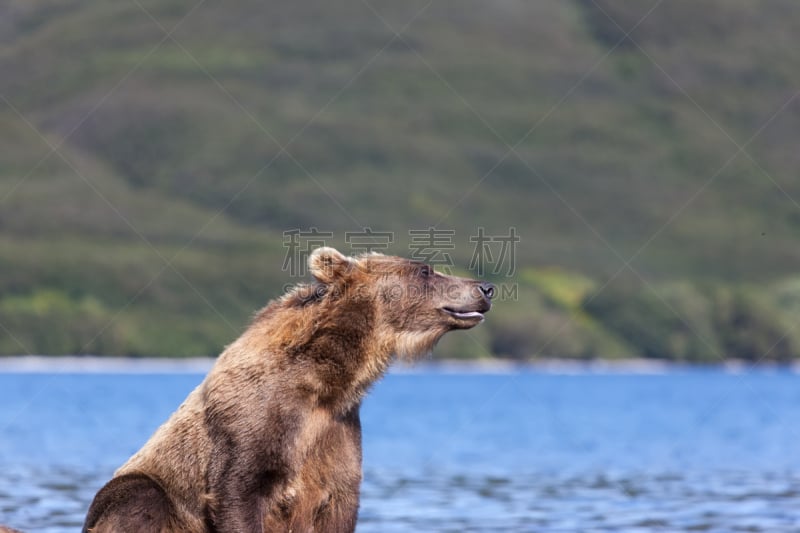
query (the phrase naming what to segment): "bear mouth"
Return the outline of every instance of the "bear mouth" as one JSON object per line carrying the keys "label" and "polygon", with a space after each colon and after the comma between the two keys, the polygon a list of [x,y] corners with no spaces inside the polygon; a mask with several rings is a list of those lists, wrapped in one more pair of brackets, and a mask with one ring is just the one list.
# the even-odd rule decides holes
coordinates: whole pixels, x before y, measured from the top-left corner
{"label": "bear mouth", "polygon": [[462,320],[473,320],[484,321],[484,313],[480,311],[474,310],[470,310],[456,309],[449,307],[443,307],[442,310],[451,316],[457,319]]}

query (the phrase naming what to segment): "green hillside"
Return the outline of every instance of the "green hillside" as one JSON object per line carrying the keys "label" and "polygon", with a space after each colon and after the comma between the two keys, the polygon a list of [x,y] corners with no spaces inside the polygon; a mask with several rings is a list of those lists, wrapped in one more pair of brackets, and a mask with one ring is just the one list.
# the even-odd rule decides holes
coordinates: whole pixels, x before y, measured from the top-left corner
{"label": "green hillside", "polygon": [[253,311],[297,279],[284,270],[284,231],[314,227],[334,233],[332,243],[348,251],[344,233],[369,228],[396,234],[390,252],[409,256],[409,230],[433,227],[454,231],[450,253],[461,272],[470,264],[478,227],[495,236],[518,232],[515,269],[488,276],[511,290],[482,327],[444,342],[435,355],[452,357],[631,356],[707,361],[727,357],[789,359],[800,353],[800,190],[797,143],[800,120],[800,63],[795,36],[800,34],[800,4],[790,1],[588,0],[523,2],[255,1],[135,0],[9,0],[0,11],[0,353],[87,353],[174,356],[216,353],[244,327]]}

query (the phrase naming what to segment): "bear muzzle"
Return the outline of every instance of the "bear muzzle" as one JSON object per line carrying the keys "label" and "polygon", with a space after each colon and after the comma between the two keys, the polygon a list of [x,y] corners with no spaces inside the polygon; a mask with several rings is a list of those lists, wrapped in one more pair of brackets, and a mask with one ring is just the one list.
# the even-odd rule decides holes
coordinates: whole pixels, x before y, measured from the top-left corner
{"label": "bear muzzle", "polygon": [[496,292],[495,286],[487,282],[481,282],[476,284],[475,288],[472,292],[476,297],[475,301],[465,305],[448,305],[441,308],[442,311],[461,322],[467,322],[476,325],[484,320],[484,314],[491,309],[491,300],[494,296]]}

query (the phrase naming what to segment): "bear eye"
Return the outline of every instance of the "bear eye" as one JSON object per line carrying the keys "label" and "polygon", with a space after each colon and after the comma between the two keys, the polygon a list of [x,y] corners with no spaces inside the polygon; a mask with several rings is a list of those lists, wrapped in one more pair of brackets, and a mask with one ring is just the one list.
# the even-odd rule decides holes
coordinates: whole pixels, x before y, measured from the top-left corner
{"label": "bear eye", "polygon": [[426,265],[422,265],[419,270],[419,273],[422,278],[429,278],[432,274],[430,266]]}

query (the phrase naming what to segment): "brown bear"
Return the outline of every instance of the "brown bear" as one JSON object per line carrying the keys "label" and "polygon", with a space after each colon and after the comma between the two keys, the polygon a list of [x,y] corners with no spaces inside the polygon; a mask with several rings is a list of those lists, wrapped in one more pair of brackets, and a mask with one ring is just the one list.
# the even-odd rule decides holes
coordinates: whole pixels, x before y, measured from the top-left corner
{"label": "brown bear", "polygon": [[429,352],[441,336],[450,330],[471,328],[483,320],[495,290],[489,283],[440,274],[424,263],[373,253],[348,258],[332,248],[317,248],[308,259],[314,282],[296,287],[258,312],[249,328],[224,351],[206,377],[177,410],[95,496],[83,527],[86,532],[351,532],[355,530],[361,478],[361,434],[359,407],[367,389],[384,373],[395,355],[410,358]]}

